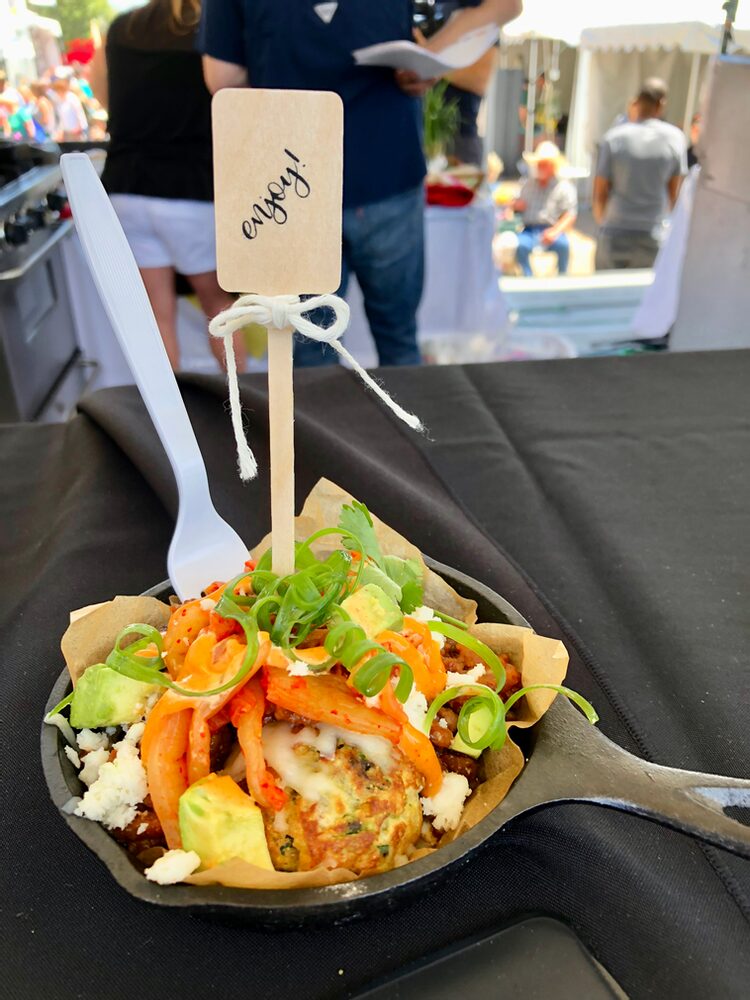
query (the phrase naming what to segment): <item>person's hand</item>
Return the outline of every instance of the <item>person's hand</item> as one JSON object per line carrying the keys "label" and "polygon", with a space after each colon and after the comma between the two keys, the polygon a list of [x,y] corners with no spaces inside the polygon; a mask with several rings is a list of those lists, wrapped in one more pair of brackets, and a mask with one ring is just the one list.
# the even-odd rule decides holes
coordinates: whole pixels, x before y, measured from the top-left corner
{"label": "person's hand", "polygon": [[437,82],[437,78],[433,78],[425,80],[421,79],[415,71],[400,69],[395,70],[395,79],[397,84],[403,92],[412,97],[422,97]]}
{"label": "person's hand", "polygon": [[540,239],[543,244],[547,246],[555,242],[557,234],[552,227],[543,230],[541,234]]}

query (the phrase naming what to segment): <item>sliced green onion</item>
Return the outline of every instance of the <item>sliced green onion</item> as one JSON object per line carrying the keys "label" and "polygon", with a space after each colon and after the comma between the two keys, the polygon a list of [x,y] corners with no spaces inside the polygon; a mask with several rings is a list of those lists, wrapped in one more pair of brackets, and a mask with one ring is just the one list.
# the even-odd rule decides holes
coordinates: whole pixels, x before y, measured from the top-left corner
{"label": "sliced green onion", "polygon": [[[235,604],[230,596],[224,604],[225,592],[247,576],[246,572],[229,584],[216,607],[223,606],[221,616],[236,619],[246,632],[247,648],[241,667],[230,681],[214,689],[197,691],[182,687],[174,682],[160,669],[163,665],[162,656],[163,640],[161,634],[151,626],[139,623],[128,626],[119,633],[112,651],[105,661],[107,666],[123,675],[140,682],[171,689],[176,693],[186,697],[197,698],[211,697],[231,689],[241,682],[248,674],[256,660],[259,646],[257,626],[251,616]],[[142,657],[137,654],[152,643],[157,646],[158,656]],[[123,649],[120,642],[128,635],[141,635],[139,639]]]}
{"label": "sliced green onion", "polygon": [[[504,705],[497,693],[484,685],[471,684],[447,688],[434,699],[425,718],[424,731],[428,735],[439,710],[447,703],[457,698],[471,696],[461,707],[458,718],[457,732],[463,742],[474,750],[501,749],[505,742],[507,734],[506,716],[512,706],[530,691],[540,689],[552,690],[567,697],[581,709],[592,724],[598,722],[598,715],[588,701],[576,692],[564,686],[551,684],[536,684],[525,687],[511,695]],[[480,711],[490,714],[488,725],[476,738],[472,738],[471,719]]]}
{"label": "sliced green onion", "polygon": [[466,632],[469,628],[469,625],[463,621],[446,614],[433,609],[433,614],[443,622],[454,626]]}
{"label": "sliced green onion", "polygon": [[498,692],[502,691],[506,680],[506,671],[500,658],[483,642],[467,631],[445,622],[432,620],[428,624],[430,630],[442,634],[475,653],[492,671],[495,675]]}
{"label": "sliced green onion", "polygon": [[551,684],[532,684],[520,689],[509,697],[505,703],[505,709],[507,713],[516,702],[530,691],[542,689],[552,690],[563,695],[578,706],[591,724],[595,724],[599,721],[599,717],[591,703],[577,692],[564,686]]}
{"label": "sliced green onion", "polygon": [[[366,697],[375,697],[390,682],[394,669],[398,667],[399,675],[395,690],[396,698],[403,703],[409,698],[413,684],[413,673],[409,665],[402,659],[384,649],[381,645],[367,638],[365,631],[357,624],[350,620],[344,620],[330,629],[324,642],[324,646],[336,663],[340,662],[350,671],[355,689]],[[370,652],[376,652],[373,656],[363,662],[363,658]]]}
{"label": "sliced green onion", "polygon": [[64,698],[52,709],[45,715],[45,722],[53,716],[60,714],[63,710],[71,704],[74,696],[74,691],[72,691]]}
{"label": "sliced green onion", "polygon": [[[507,732],[505,724],[505,708],[499,696],[488,686],[477,684],[468,684],[448,688],[442,692],[432,701],[424,722],[424,731],[428,736],[438,711],[447,703],[457,698],[471,696],[461,707],[458,718],[458,734],[465,743],[473,749],[480,750],[488,749],[499,750],[505,743]],[[470,721],[473,715],[480,710],[489,712],[489,723],[485,730],[475,739],[471,735]]]}
{"label": "sliced green onion", "polygon": [[355,578],[349,589],[350,593],[357,589],[359,585],[366,560],[366,555],[363,544],[356,535],[338,528],[324,528],[315,532],[304,541],[300,546],[298,554],[306,551],[310,551],[312,544],[320,538],[330,535],[337,534],[354,541],[356,545],[350,547],[360,554]]}
{"label": "sliced green onion", "polygon": [[[118,635],[113,648],[105,662],[108,667],[133,680],[144,683],[164,685],[156,678],[162,678],[163,661],[161,655],[163,648],[163,639],[158,630],[149,625],[138,623],[125,627]],[[156,645],[156,655],[144,657],[138,654],[152,644]],[[123,649],[121,645],[123,639],[133,635],[141,637]]]}

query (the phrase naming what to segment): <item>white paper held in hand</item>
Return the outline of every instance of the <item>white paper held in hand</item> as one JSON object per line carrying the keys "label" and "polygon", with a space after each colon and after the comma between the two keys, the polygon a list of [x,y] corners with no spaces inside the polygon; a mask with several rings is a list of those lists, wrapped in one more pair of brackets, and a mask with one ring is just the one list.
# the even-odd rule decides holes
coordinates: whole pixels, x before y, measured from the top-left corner
{"label": "white paper held in hand", "polygon": [[499,29],[494,25],[488,25],[467,33],[450,46],[438,52],[434,52],[411,41],[403,40],[381,43],[356,50],[352,54],[357,64],[407,70],[416,73],[419,78],[425,80],[442,76],[454,70],[462,69],[474,64],[495,44],[499,36]]}
{"label": "white paper held in hand", "polygon": [[61,168],[76,227],[97,290],[174,472],[178,493],[178,516],[167,559],[169,577],[181,601],[198,596],[211,580],[228,580],[243,570],[248,550],[239,535],[217,514],[212,503],[205,466],[157,326],[137,265],[115,212],[91,162],[83,152],[62,155]]}

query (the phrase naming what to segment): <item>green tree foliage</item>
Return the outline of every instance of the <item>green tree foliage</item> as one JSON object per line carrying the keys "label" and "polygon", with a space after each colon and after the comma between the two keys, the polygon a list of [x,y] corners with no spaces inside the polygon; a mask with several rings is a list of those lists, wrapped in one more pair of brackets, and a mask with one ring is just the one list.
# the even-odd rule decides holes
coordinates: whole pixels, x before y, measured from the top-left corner
{"label": "green tree foliage", "polygon": [[[90,33],[90,23],[93,19],[108,23],[112,19],[114,12],[108,0],[57,0],[55,7],[44,6],[36,8],[36,12],[45,16],[51,17],[60,22],[63,35],[63,41],[67,42],[75,38],[87,38]],[[33,0],[28,5],[34,10]]]}

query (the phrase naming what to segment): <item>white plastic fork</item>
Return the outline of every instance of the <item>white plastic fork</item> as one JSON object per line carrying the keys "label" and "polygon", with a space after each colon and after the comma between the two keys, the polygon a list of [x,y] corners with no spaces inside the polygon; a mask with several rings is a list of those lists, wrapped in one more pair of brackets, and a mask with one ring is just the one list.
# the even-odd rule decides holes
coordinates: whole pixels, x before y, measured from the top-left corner
{"label": "white plastic fork", "polygon": [[178,516],[168,553],[167,566],[170,580],[181,600],[198,597],[204,587],[214,580],[226,580],[242,572],[248,549],[235,530],[217,514],[211,499],[205,465],[173,373],[137,265],[113,207],[88,156],[82,153],[63,154],[60,162],[75,225],[98,292],[174,472],[179,496]]}

